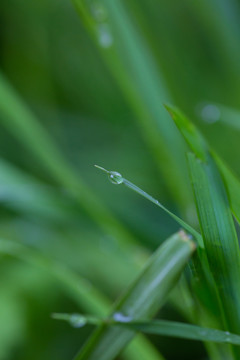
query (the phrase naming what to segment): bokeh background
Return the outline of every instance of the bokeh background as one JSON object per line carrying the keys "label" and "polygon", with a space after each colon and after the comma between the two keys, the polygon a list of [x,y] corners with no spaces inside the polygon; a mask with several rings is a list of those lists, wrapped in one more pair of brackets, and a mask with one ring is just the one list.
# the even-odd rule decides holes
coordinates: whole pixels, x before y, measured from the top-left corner
{"label": "bokeh background", "polygon": [[[1,68],[0,103],[0,310],[0,360],[72,359],[93,328],[72,329],[68,324],[51,319],[52,312],[91,312],[89,307],[75,299],[68,287],[56,274],[71,271],[83,281],[90,294],[95,288],[112,303],[137,273],[143,257],[155,250],[168,236],[178,230],[179,226],[158,208],[123,186],[114,186],[92,165],[97,164],[116,171],[161,201],[164,205],[196,227],[197,223],[185,158],[186,147],[165,108],[163,103],[172,103],[182,109],[201,130],[215,149],[236,173],[240,175],[239,155],[240,103],[240,2],[236,0],[168,1],[159,0],[79,1],[87,8],[79,15],[70,0],[33,1],[0,0],[0,64]],[[207,359],[204,349],[199,343],[173,340],[166,338],[150,338],[167,359]],[[168,319],[185,320],[182,314],[168,303],[159,315]],[[53,263],[62,269],[56,270]]]}

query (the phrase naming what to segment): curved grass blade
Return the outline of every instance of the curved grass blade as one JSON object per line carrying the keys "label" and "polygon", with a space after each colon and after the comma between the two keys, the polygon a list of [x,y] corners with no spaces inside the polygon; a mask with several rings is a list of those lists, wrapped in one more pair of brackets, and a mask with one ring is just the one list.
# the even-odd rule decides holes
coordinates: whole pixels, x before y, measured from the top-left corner
{"label": "curved grass blade", "polygon": [[108,176],[111,182],[115,184],[123,184],[129,188],[153,203],[162,209],[176,221],[188,232],[197,240],[199,246],[203,248],[203,243],[201,235],[194,229],[180,218],[170,211],[165,207],[157,200],[153,197],[132,183],[128,180],[122,177],[123,176],[119,173],[114,171],[109,171],[97,165],[94,166],[105,172]]}
{"label": "curved grass blade", "polygon": [[[96,289],[84,278],[67,267],[52,259],[46,257],[24,245],[8,240],[0,239],[0,253],[12,256],[22,260],[34,266],[36,266],[46,271],[58,280],[63,287],[64,291],[83,308],[87,311],[97,316],[107,316],[111,305],[110,301]],[[145,337],[141,336],[136,338],[124,353],[124,359],[129,360],[138,360],[138,354],[141,353],[143,360],[164,360],[160,353],[159,354]]]}
{"label": "curved grass blade", "polygon": [[[195,245],[184,232],[180,232],[167,240],[156,252],[149,260],[137,279],[129,288],[116,304],[109,319],[125,321],[152,317],[164,303],[170,291],[175,285],[195,247]],[[91,360],[95,359],[102,360],[108,360],[112,359],[119,354],[122,350],[134,336],[134,332],[130,330],[127,331],[119,328],[111,328],[105,323],[98,327],[80,353],[76,356],[75,360]]]}

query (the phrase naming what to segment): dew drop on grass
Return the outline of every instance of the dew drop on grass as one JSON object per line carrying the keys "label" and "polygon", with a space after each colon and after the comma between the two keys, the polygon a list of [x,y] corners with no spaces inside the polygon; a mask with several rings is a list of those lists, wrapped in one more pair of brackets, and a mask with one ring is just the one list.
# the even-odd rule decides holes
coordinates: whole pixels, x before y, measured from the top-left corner
{"label": "dew drop on grass", "polygon": [[106,10],[101,3],[97,2],[93,2],[91,5],[91,11],[94,18],[97,22],[105,22],[107,19],[107,12]]}
{"label": "dew drop on grass", "polygon": [[128,316],[125,315],[119,312],[116,312],[113,316],[114,320],[120,322],[128,322],[132,321],[132,317]]}
{"label": "dew drop on grass", "polygon": [[113,38],[109,27],[108,24],[104,23],[103,24],[99,24],[98,29],[98,39],[100,46],[102,46],[104,48],[110,48],[113,43]]}
{"label": "dew drop on grass", "polygon": [[119,184],[123,183],[123,179],[124,180],[121,174],[117,172],[113,171],[110,171],[108,175],[110,181],[114,184]]}
{"label": "dew drop on grass", "polygon": [[225,341],[228,342],[230,341],[230,334],[227,330],[225,333],[226,336]]}
{"label": "dew drop on grass", "polygon": [[213,104],[208,104],[204,106],[201,111],[201,116],[204,121],[210,124],[217,122],[219,120],[220,120],[221,113],[219,107]]}
{"label": "dew drop on grass", "polygon": [[76,328],[80,328],[84,326],[87,322],[85,317],[81,315],[77,314],[72,314],[69,319],[69,321],[70,325]]}

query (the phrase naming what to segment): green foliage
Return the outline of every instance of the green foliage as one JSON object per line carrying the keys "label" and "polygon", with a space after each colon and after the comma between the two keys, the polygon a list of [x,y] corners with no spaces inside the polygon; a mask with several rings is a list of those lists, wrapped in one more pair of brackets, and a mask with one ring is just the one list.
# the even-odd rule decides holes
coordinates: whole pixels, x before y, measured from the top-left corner
{"label": "green foliage", "polygon": [[[167,1],[84,0],[32,1],[3,0],[0,4],[1,33],[0,76],[0,270],[1,290],[0,307],[0,360],[72,359],[78,352],[77,359],[86,359],[169,360],[178,358],[201,360],[238,360],[240,327],[240,260],[238,239],[240,219],[239,115],[240,67],[240,5],[238,0]],[[85,323],[79,330],[51,318],[52,312],[68,321],[68,313],[81,313]],[[112,183],[126,185],[115,187],[101,177],[92,166],[96,163],[125,174],[127,179],[115,171],[106,171]],[[201,344],[189,340],[200,340]]]}

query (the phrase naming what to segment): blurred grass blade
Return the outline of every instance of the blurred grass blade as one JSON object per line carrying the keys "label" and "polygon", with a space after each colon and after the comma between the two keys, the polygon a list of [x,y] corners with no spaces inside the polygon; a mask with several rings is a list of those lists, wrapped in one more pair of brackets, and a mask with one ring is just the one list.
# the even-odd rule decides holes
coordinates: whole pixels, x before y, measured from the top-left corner
{"label": "blurred grass blade", "polygon": [[194,325],[176,322],[171,321],[159,320],[152,321],[136,321],[124,323],[116,322],[116,325],[149,334],[153,334],[158,335],[174,337],[188,339],[202,341],[210,341],[220,343],[228,343],[238,345],[240,345],[240,336],[235,334],[215,329],[206,328]]}
{"label": "blurred grass blade", "polygon": [[197,156],[202,160],[206,160],[207,150],[208,148],[204,138],[196,128],[179,109],[175,107],[168,104],[165,107],[169,113],[179,129],[187,143]]}
{"label": "blurred grass blade", "polygon": [[22,244],[10,240],[0,239],[0,254],[7,254],[22,260],[32,265],[40,268],[47,272],[59,280],[60,285],[62,285],[66,293],[67,293],[82,307],[93,314],[106,316],[110,304],[108,300],[102,295],[84,278],[72,271],[67,267],[52,259],[47,257],[36,251]]}
{"label": "blurred grass blade", "polygon": [[[216,58],[221,59],[222,67],[232,69],[227,73],[231,78],[231,84],[237,86],[235,90],[240,89],[237,84],[238,80],[240,62],[240,48],[238,39],[240,34],[239,27],[239,3],[235,0],[210,0],[194,1],[188,0],[187,2],[194,12],[194,16],[196,16],[198,22],[200,22],[202,31],[207,31],[208,35],[209,46],[217,53]],[[234,90],[233,95],[234,97]]]}
{"label": "blurred grass blade", "polygon": [[[133,25],[132,20],[127,10],[127,2],[124,3],[118,0],[90,1],[88,3],[81,0],[72,0],[85,24],[87,29],[91,34],[102,55],[105,62],[116,80],[127,100],[135,112],[138,123],[147,144],[152,153],[153,157],[156,161],[156,165],[163,175],[165,180],[166,185],[169,189],[173,197],[178,200],[183,209],[187,207],[190,195],[187,186],[187,179],[182,168],[185,164],[185,160],[183,156],[184,145],[174,126],[168,121],[161,103],[169,100],[168,92],[166,88],[164,79],[159,70],[149,48],[144,40],[144,37],[140,35],[141,29],[137,29]],[[96,16],[100,11],[104,16]],[[171,148],[167,145],[171,143]],[[176,178],[178,183],[176,187]]]}
{"label": "blurred grass blade", "polygon": [[199,118],[210,125],[217,124],[222,124],[228,127],[233,129],[240,130],[240,111],[237,109],[229,107],[226,106],[218,103],[206,103],[202,105],[202,106],[199,110],[198,114]]}
{"label": "blurred grass blade", "polygon": [[[195,247],[195,245],[184,232],[180,232],[167,240],[154,254],[150,259],[139,276],[117,303],[114,308],[110,319],[122,321],[126,321],[144,318],[150,318],[158,311],[165,301],[170,291],[175,285]],[[134,331],[118,328],[110,328],[107,324],[103,324],[96,330],[80,353],[76,356],[75,360],[81,360],[86,359],[91,360],[95,359],[102,360],[110,360],[117,356],[128,343],[134,335]]]}
{"label": "blurred grass blade", "polygon": [[199,158],[203,160],[206,159],[207,153],[209,151],[217,164],[223,178],[226,187],[231,209],[237,220],[240,224],[240,181],[237,177],[232,171],[217,154],[213,150],[209,148],[205,140],[200,132],[184,115],[180,110],[170,105],[166,105],[166,107],[180,131],[191,149]]}
{"label": "blurred grass blade", "polygon": [[210,268],[214,278],[222,304],[228,329],[236,333],[240,333],[240,255],[238,241],[224,186],[218,170],[210,155],[206,164],[202,162],[191,153],[188,156],[190,173],[192,181],[203,237]]}
{"label": "blurred grass blade", "polygon": [[21,213],[40,216],[47,220],[67,221],[71,219],[73,212],[67,197],[64,197],[61,193],[57,192],[54,188],[45,186],[32,176],[26,173],[4,160],[0,158],[0,203],[4,206],[16,210]]}
{"label": "blurred grass blade", "polygon": [[[42,269],[47,272],[58,280],[63,289],[81,308],[85,309],[85,311],[95,315],[105,317],[109,312],[111,302],[104,296],[91,284],[84,278],[67,267],[56,261],[43,255],[28,247],[19,243],[10,240],[0,239],[0,253],[10,255]],[[124,353],[124,359],[129,360],[138,360],[138,354],[141,353],[143,360],[164,360],[160,353],[158,353],[149,341],[142,336],[136,338],[126,350]]]}

